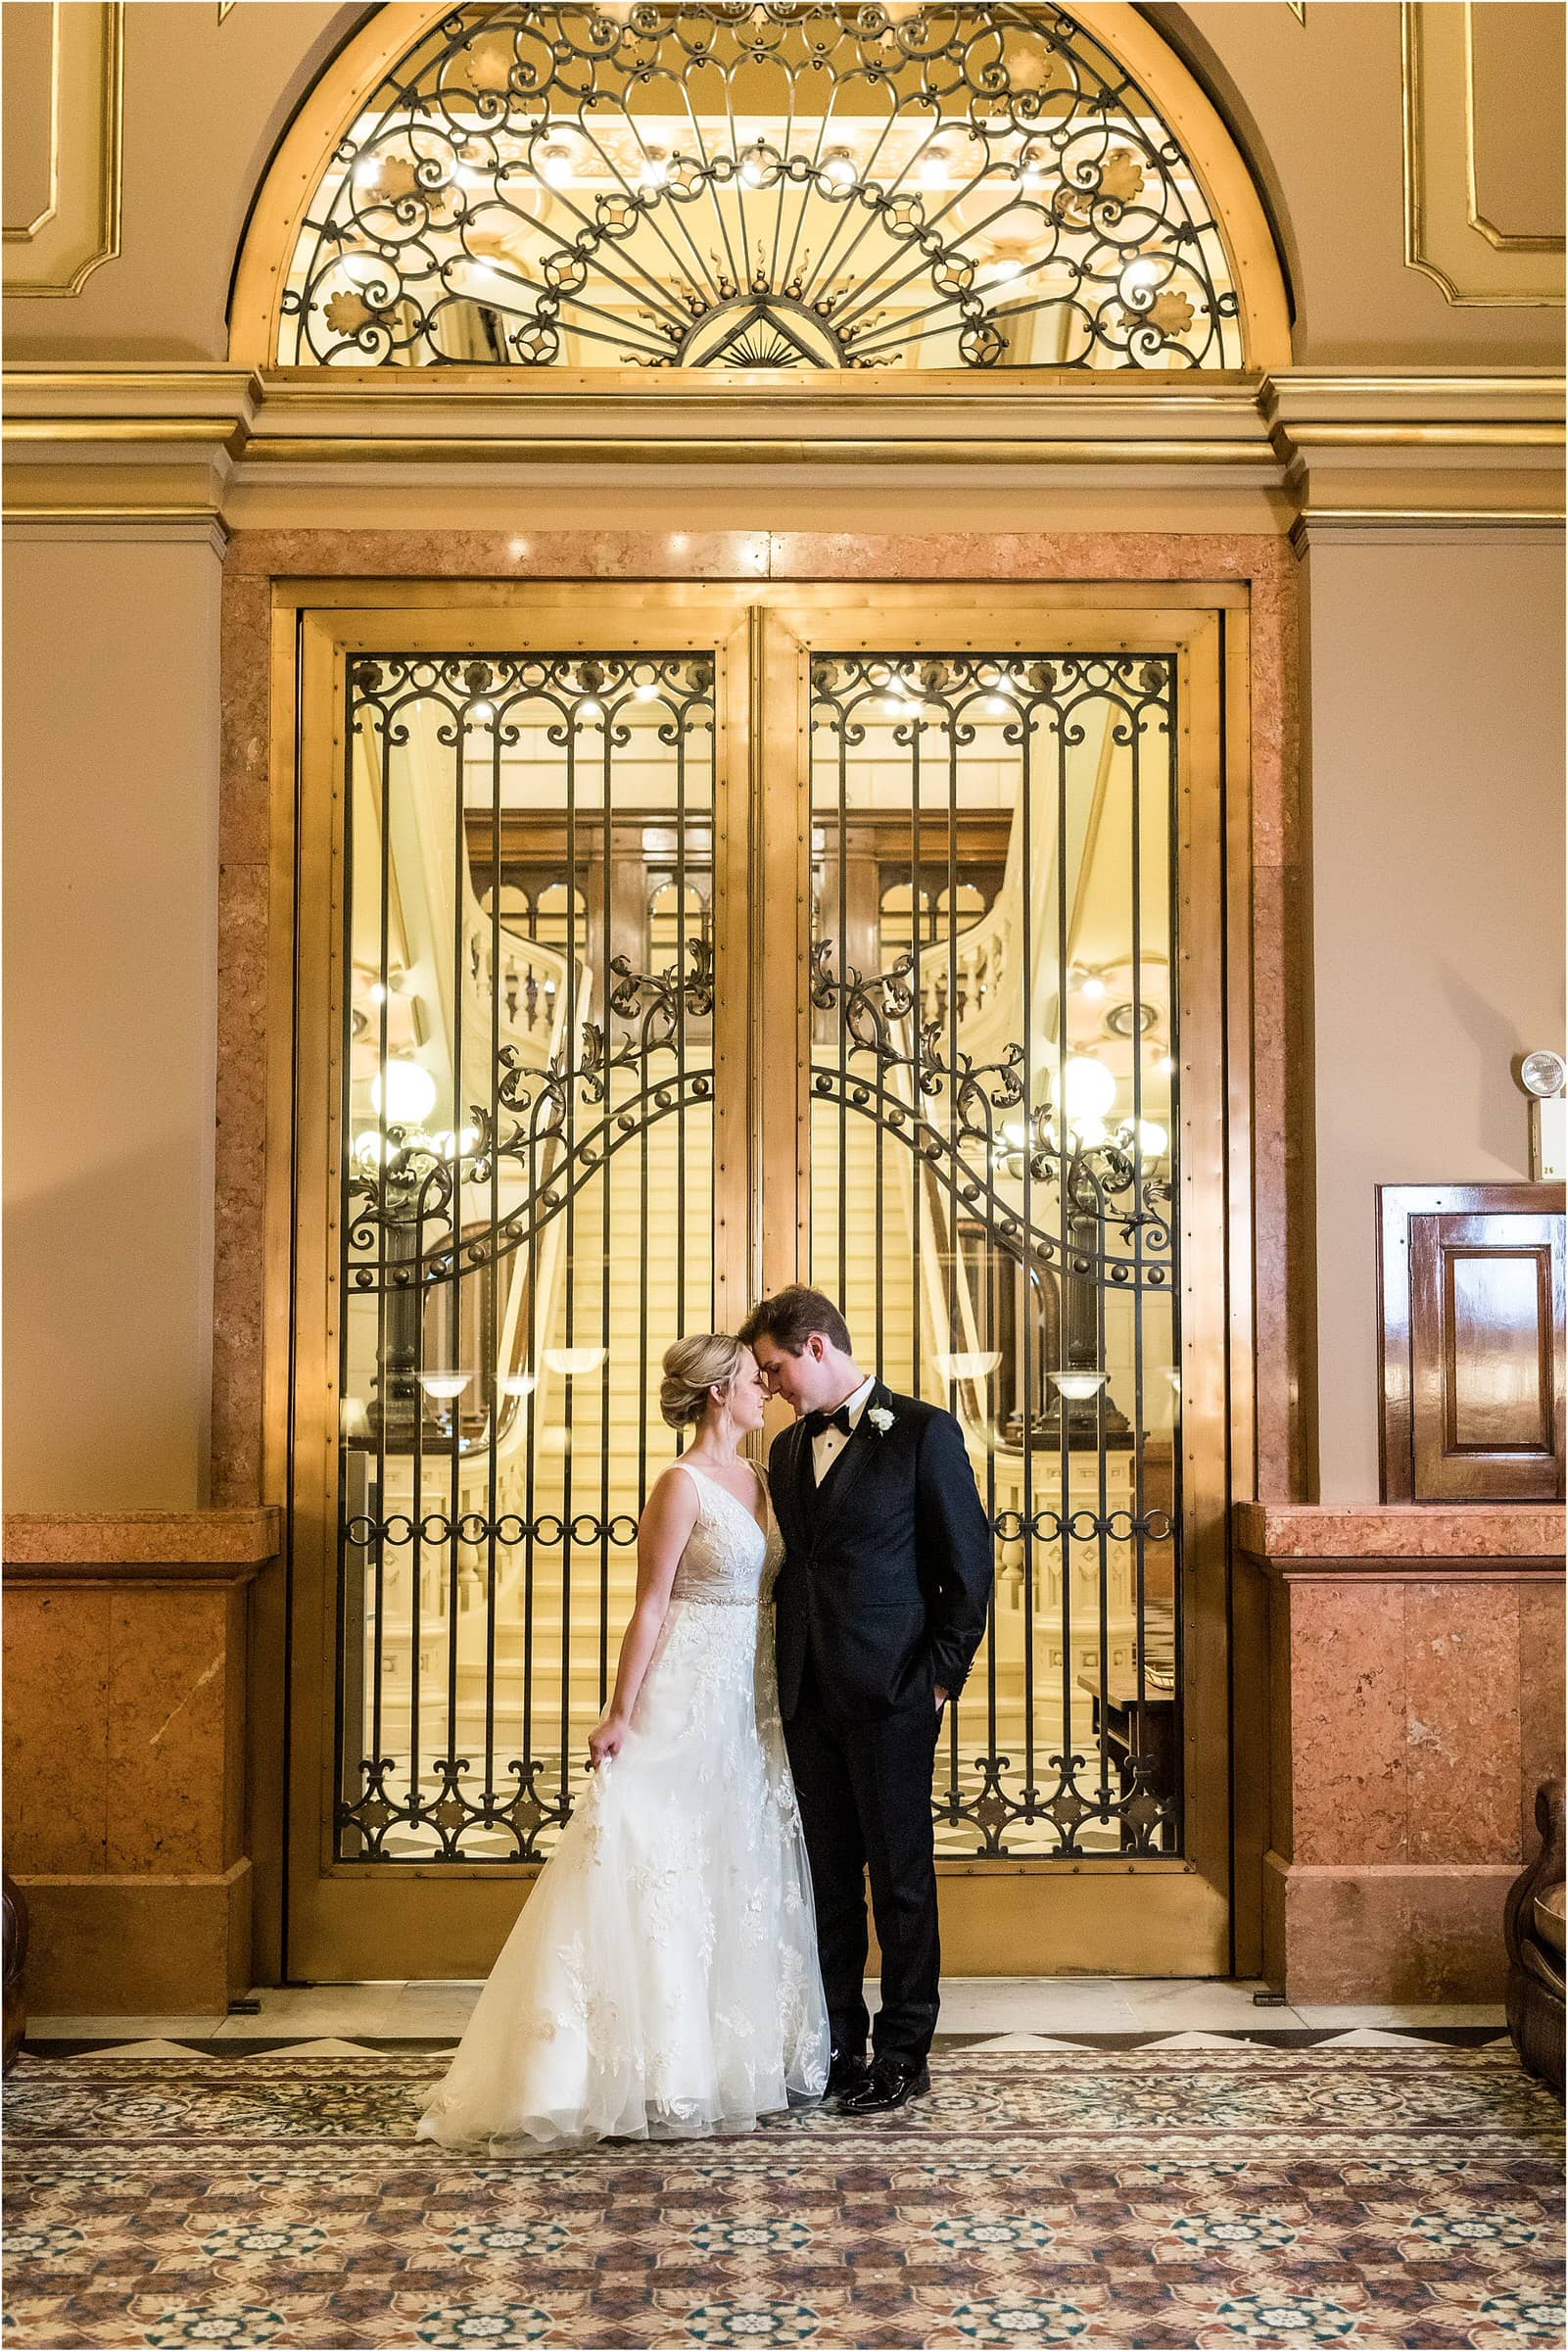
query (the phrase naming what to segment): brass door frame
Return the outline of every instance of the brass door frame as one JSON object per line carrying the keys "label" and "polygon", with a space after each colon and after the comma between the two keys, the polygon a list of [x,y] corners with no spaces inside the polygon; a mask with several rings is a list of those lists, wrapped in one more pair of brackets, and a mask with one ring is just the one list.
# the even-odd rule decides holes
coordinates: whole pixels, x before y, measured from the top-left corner
{"label": "brass door frame", "polygon": [[1232,1965],[1231,1662],[1225,1512],[1229,1461],[1251,1456],[1250,990],[1243,957],[1225,958],[1226,924],[1246,915],[1250,887],[1247,589],[1232,583],[971,586],[628,585],[300,580],[274,589],[266,1349],[263,1491],[290,1504],[290,1597],[257,1625],[258,1688],[282,1688],[286,1772],[275,1752],[252,1782],[261,1804],[276,1792],[283,1849],[258,1833],[259,1887],[277,1886],[289,1977],[428,1976],[483,1973],[514,1919],[522,1868],[509,1864],[364,1864],[332,1860],[336,1557],[336,1256],[346,655],[356,650],[710,650],[715,658],[715,941],[719,972],[749,969],[754,984],[721,993],[715,1022],[715,1269],[721,1321],[739,1319],[745,1300],[796,1276],[809,1203],[808,1012],[810,907],[809,650],[1030,649],[1168,651],[1177,661],[1179,707],[1177,861],[1180,1042],[1186,1852],[1178,1856],[941,1861],[945,1958],[951,1972],[1107,1972],[1208,1975]]}

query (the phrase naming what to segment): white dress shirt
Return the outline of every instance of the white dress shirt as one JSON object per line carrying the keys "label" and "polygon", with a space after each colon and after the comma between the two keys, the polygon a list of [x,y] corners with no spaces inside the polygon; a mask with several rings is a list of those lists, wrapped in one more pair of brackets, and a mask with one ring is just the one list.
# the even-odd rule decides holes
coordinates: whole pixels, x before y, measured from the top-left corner
{"label": "white dress shirt", "polygon": [[[836,1425],[824,1430],[812,1440],[814,1483],[820,1485],[839,1453],[850,1440]],[[869,1377],[844,1401],[850,1416],[850,1434],[854,1431],[875,1388],[876,1382],[874,1375]]]}

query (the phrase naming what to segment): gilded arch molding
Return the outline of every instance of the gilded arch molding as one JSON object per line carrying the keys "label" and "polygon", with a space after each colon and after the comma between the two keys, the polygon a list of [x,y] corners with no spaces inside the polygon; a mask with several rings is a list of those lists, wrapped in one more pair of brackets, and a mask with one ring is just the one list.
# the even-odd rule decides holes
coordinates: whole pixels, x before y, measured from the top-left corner
{"label": "gilded arch molding", "polygon": [[[643,322],[617,348],[590,328],[574,336],[575,350],[562,353],[566,335],[549,342],[555,304],[546,299],[521,332],[490,350],[407,348],[389,355],[385,328],[394,307],[377,288],[362,303],[318,272],[313,312],[317,320],[334,302],[335,339],[313,324],[313,342],[298,324],[303,251],[309,246],[331,169],[343,175],[343,160],[374,104],[386,109],[388,77],[406,72],[406,60],[432,58],[457,15],[419,1],[383,7],[326,69],[290,128],[258,194],[237,266],[230,319],[230,359],[254,366],[377,366],[387,356],[451,361],[499,360],[520,374],[562,356],[577,366],[649,364],[682,372],[703,365],[728,369],[797,363],[828,369],[884,364],[893,345],[887,328],[865,330],[872,304],[863,294],[859,344],[851,334],[821,334],[822,303],[790,306],[784,277],[769,286],[768,317],[753,317],[747,263],[727,255],[710,292],[734,298],[735,318],[729,321],[716,298],[697,318],[696,288],[663,283],[667,306],[651,271],[638,290]],[[1063,332],[1081,349],[1068,353],[1048,337],[1007,331],[1006,321],[1023,310],[1027,286],[1010,290],[1006,302],[973,274],[971,256],[953,249],[936,256],[927,240],[928,315],[945,298],[953,308],[953,334],[927,350],[922,381],[994,360],[1007,365],[1139,367],[1159,375],[1218,367],[1259,370],[1287,364],[1291,354],[1288,304],[1270,227],[1247,162],[1226,125],[1174,51],[1132,6],[1088,1],[1069,13],[1025,0],[1001,12],[1012,41],[1055,28],[1112,63],[1106,85],[1131,90],[1164,136],[1150,145],[1155,168],[1171,158],[1184,184],[1200,201],[1186,204],[1172,240],[1181,268],[1196,261],[1204,237],[1218,263],[1207,275],[1194,267],[1196,329],[1183,315],[1183,294],[1157,295],[1152,284],[1142,300],[1107,302],[1085,330],[1071,317]],[[1100,181],[1091,177],[1086,198],[1066,187],[1066,225],[1079,231],[1112,222],[1108,246],[1115,251],[1116,208],[1102,208]],[[575,256],[567,258],[566,313],[575,328],[589,315],[582,305],[573,312]],[[1215,329],[1205,335],[1203,287],[1218,283]],[[960,41],[970,40],[978,11],[952,11]],[[880,195],[865,204],[879,232],[886,226],[890,208]],[[1085,264],[1082,236],[1069,257],[1068,281]],[[842,25],[862,24],[861,11],[833,11]],[[682,333],[681,304],[698,320],[692,334]],[[906,24],[913,12],[889,8],[888,18]],[[606,247],[590,255],[591,263],[618,258]],[[738,147],[728,177],[740,179]],[[1125,155],[1117,159],[1124,179],[1132,168]],[[368,209],[363,198],[350,199],[359,215]],[[758,168],[784,177],[766,159]],[[927,192],[927,218],[939,209]],[[356,350],[350,339],[357,328],[364,338]],[[819,172],[818,191],[834,192]],[[830,304],[843,300],[839,289],[830,289]],[[405,329],[410,305],[398,306]],[[578,248],[585,244],[582,230],[571,232]],[[717,189],[703,191],[718,210]],[[670,213],[672,232],[685,225]],[[416,320],[413,337],[429,331]],[[624,24],[632,12],[613,12]],[[331,260],[333,228],[324,249]],[[1095,346],[1087,360],[1080,346]],[[1094,257],[1103,278],[1103,255]]]}

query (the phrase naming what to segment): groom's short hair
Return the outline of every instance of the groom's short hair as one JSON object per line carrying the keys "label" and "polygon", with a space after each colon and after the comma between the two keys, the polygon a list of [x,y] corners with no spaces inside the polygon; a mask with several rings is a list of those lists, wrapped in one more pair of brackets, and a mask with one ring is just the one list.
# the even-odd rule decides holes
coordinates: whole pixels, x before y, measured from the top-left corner
{"label": "groom's short hair", "polygon": [[787,1287],[761,1302],[746,1319],[737,1335],[748,1348],[759,1336],[766,1336],[786,1353],[799,1356],[812,1333],[820,1334],[845,1355],[853,1352],[850,1334],[844,1317],[831,1299],[817,1289],[798,1284]]}

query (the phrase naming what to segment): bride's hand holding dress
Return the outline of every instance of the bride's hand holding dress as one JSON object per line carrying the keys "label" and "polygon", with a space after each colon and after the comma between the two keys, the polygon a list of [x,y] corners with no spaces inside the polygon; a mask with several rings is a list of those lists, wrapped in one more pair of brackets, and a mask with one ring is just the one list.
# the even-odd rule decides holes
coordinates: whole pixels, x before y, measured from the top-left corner
{"label": "bride's hand holding dress", "polygon": [[689,1477],[682,1477],[675,1463],[656,1480],[639,1523],[638,1585],[634,1610],[623,1637],[614,1690],[588,1742],[590,1770],[613,1758],[624,1745],[634,1706],[657,1644],[682,1558],[697,1523],[698,1502]]}

